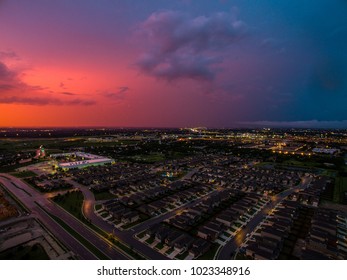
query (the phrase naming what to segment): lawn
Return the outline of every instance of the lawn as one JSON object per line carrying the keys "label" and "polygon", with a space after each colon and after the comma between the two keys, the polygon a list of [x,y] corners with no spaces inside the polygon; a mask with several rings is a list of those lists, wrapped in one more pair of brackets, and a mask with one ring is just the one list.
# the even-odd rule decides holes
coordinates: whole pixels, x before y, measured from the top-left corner
{"label": "lawn", "polygon": [[273,162],[260,162],[254,165],[257,167],[261,167],[272,166],[273,164]]}
{"label": "lawn", "polygon": [[173,251],[174,253],[174,247],[171,248],[165,252],[165,254],[170,255]]}
{"label": "lawn", "polygon": [[189,254],[189,252],[187,251],[181,254],[178,254],[175,258],[180,260],[184,260]]}
{"label": "lawn", "polygon": [[97,211],[101,209],[102,207],[102,205],[101,204],[97,204],[96,206],[95,204],[95,210]]}
{"label": "lawn", "polygon": [[151,237],[149,238],[145,241],[147,244],[152,244],[153,243],[155,238],[153,237]]}
{"label": "lawn", "polygon": [[55,202],[67,211],[79,219],[83,219],[82,211],[81,211],[83,203],[84,197],[81,191],[70,191],[63,195],[59,195],[53,198],[54,203]]}
{"label": "lawn", "polygon": [[19,178],[25,178],[37,176],[37,174],[31,171],[23,171],[19,172],[15,172],[10,174],[12,175]]}
{"label": "lawn", "polygon": [[105,218],[109,216],[110,214],[107,212],[103,212],[103,214],[102,212],[100,216],[103,218]]}
{"label": "lawn", "polygon": [[343,202],[344,198],[344,193],[347,192],[347,177],[338,176],[340,177],[336,177],[335,182],[334,192],[333,199],[334,202],[339,203]]}
{"label": "lawn", "polygon": [[321,175],[332,177],[335,177],[337,173],[338,172],[334,170],[322,169],[322,171]]}
{"label": "lawn", "polygon": [[15,172],[16,169],[19,168],[31,165],[37,163],[41,161],[44,161],[45,160],[40,160],[40,161],[36,161],[23,163],[22,164],[18,163],[13,165],[3,166],[0,167],[0,172],[6,173],[11,172]]}
{"label": "lawn", "polygon": [[107,191],[103,191],[105,192],[94,192],[95,200],[106,200],[115,198],[115,196],[109,192]]}
{"label": "lawn", "polygon": [[302,167],[318,167],[322,165],[322,164],[316,162],[304,161],[290,160],[286,160],[285,162],[284,160],[282,164],[285,165],[295,166]]}
{"label": "lawn", "polygon": [[213,260],[217,251],[220,246],[221,245],[216,244],[212,244],[211,248],[206,253],[199,257],[198,256],[198,260]]}
{"label": "lawn", "polygon": [[[99,234],[106,238],[108,237],[108,233],[107,233],[98,227],[87,221],[84,217],[81,210],[83,202],[84,197],[81,191],[71,191],[63,195],[56,196],[53,200],[59,205],[76,217],[81,221],[87,225],[93,230]],[[116,240],[110,240],[112,243],[128,254],[132,256],[136,259],[143,259],[143,257],[139,255],[131,249],[122,243]]]}
{"label": "lawn", "polygon": [[144,237],[146,233],[145,231],[142,232],[136,235],[138,239],[139,238],[140,239]]}
{"label": "lawn", "polygon": [[160,250],[165,246],[161,243],[159,243],[154,247],[157,248],[159,250]]}

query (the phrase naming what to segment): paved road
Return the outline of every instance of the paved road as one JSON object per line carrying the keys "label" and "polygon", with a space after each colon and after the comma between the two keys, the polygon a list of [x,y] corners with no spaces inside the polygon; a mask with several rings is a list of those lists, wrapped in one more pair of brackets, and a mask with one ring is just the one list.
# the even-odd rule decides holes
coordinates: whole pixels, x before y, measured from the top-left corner
{"label": "paved road", "polygon": [[67,212],[53,203],[44,195],[35,190],[23,182],[19,179],[7,174],[0,174],[0,182],[14,195],[29,209],[31,210],[33,215],[37,218],[61,241],[71,250],[80,256],[84,259],[96,259],[98,258],[68,233],[58,224],[48,216],[46,212],[41,209],[36,203],[43,207],[46,211],[62,219],[65,223],[111,259],[129,259],[129,257],[123,253],[119,251],[116,247],[111,245],[108,241],[91,230],[84,224]]}
{"label": "paved road", "polygon": [[247,234],[253,232],[255,229],[276,206],[289,195],[295,191],[304,189],[308,186],[312,179],[308,177],[304,177],[301,182],[297,187],[286,190],[283,192],[278,194],[272,198],[271,202],[267,205],[248,222],[245,228],[244,228],[239,232],[224,246],[220,250],[217,255],[217,259],[224,260],[229,260],[234,253],[237,249],[245,240]]}
{"label": "paved road", "polygon": [[87,218],[91,220],[93,224],[97,226],[107,232],[113,232],[116,238],[134,248],[138,252],[143,255],[148,259],[160,260],[168,258],[160,253],[139,241],[134,237],[135,234],[140,232],[146,229],[152,225],[159,223],[175,215],[179,211],[183,211],[184,209],[192,207],[201,202],[208,194],[192,202],[186,204],[173,211],[167,213],[151,219],[131,228],[131,229],[123,231],[119,230],[109,223],[100,218],[100,216],[96,215],[94,212],[95,199],[94,195],[87,187],[83,186],[72,180],[68,180],[73,186],[79,189],[83,192],[85,198],[83,208],[83,213]]}
{"label": "paved road", "polygon": [[165,256],[134,238],[135,231],[130,229],[131,230],[123,231],[119,230],[109,223],[105,221],[95,214],[94,211],[95,198],[93,193],[86,187],[79,184],[73,181],[68,181],[71,183],[82,191],[85,199],[83,207],[83,214],[89,219],[90,219],[93,224],[107,232],[113,233],[116,238],[129,246],[135,248],[133,249],[147,258],[147,259],[160,260],[169,259]]}
{"label": "paved road", "polygon": [[182,212],[186,209],[192,208],[198,204],[206,198],[214,193],[216,193],[219,191],[214,191],[212,192],[207,194],[195,200],[181,206],[173,211],[168,212],[155,218],[151,218],[150,220],[145,221],[142,223],[131,228],[135,232],[140,232],[155,224],[159,223],[176,215],[177,213]]}
{"label": "paved road", "polygon": [[[49,212],[59,217],[67,224],[101,251],[112,259],[126,259],[128,256],[120,252],[106,240],[93,232],[89,228],[74,217],[53,203],[45,196],[27,185],[17,178],[4,174],[0,174],[0,181],[32,211],[53,233],[59,240],[63,240],[70,249],[78,254],[85,259],[96,259],[83,245],[79,243],[55,222],[41,209],[35,204],[35,200]],[[181,211],[187,207],[190,207],[200,202],[200,199],[183,206],[176,210],[153,219],[149,220],[126,231],[121,231],[102,219],[94,213],[95,198],[93,193],[86,187],[72,181],[73,185],[83,191],[84,197],[83,214],[95,225],[107,232],[113,232],[117,239],[131,247],[144,256],[149,259],[159,260],[168,258],[160,253],[135,239],[133,235],[145,229],[149,226],[164,220],[174,215],[176,211]],[[297,188],[287,190],[275,196],[269,204],[250,220],[245,228],[241,231],[220,250],[218,255],[218,259],[230,259],[231,254],[242,244],[245,239],[247,233],[251,233],[263,220],[270,211],[279,203],[290,194],[299,189],[306,188],[312,179],[305,177]]]}

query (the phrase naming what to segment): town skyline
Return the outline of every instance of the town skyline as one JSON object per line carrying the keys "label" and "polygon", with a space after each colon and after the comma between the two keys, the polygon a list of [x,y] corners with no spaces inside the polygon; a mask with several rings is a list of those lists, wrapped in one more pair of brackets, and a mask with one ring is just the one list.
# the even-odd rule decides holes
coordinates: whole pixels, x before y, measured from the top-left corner
{"label": "town skyline", "polygon": [[194,128],[169,129],[0,129],[0,237],[6,241],[0,244],[0,259],[110,259],[189,260],[194,259],[227,260],[234,259],[239,260],[278,259],[291,260],[346,259],[347,211],[347,130],[307,129],[211,129],[198,127]]}

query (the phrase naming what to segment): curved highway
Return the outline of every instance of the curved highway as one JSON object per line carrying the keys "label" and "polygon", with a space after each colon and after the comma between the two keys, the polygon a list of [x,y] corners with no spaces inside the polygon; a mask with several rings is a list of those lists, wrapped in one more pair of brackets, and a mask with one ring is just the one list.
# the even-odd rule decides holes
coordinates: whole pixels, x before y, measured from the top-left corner
{"label": "curved highway", "polygon": [[105,221],[98,216],[94,212],[95,198],[93,193],[86,187],[81,185],[76,182],[71,180],[69,182],[82,191],[84,195],[83,214],[96,226],[107,232],[113,233],[116,238],[120,241],[131,247],[140,254],[148,259],[159,260],[163,260],[168,259],[167,257],[148,246],[134,238],[135,231],[131,229],[122,231],[116,228],[111,224]]}
{"label": "curved highway", "polygon": [[38,219],[62,242],[72,251],[84,259],[96,259],[98,258],[67,232],[41,209],[37,204],[38,204],[48,212],[56,216],[65,222],[70,227],[111,259],[129,259],[129,256],[120,251],[107,240],[90,229],[84,224],[48,199],[45,195],[40,193],[17,178],[7,174],[0,174],[0,181],[9,192],[10,192],[22,202],[24,206],[28,208],[32,213]]}

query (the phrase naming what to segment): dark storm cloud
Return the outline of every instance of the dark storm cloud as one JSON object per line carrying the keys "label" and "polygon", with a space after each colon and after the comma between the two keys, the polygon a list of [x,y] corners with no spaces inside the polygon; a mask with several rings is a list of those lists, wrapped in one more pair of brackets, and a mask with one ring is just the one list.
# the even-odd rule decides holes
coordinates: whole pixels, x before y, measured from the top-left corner
{"label": "dark storm cloud", "polygon": [[346,66],[342,63],[340,59],[336,58],[328,58],[316,63],[313,72],[311,83],[312,88],[315,90],[319,90],[320,93],[327,94],[337,92],[342,92],[346,85]]}
{"label": "dark storm cloud", "polygon": [[[313,2],[296,0],[287,1],[265,0],[263,14],[258,9],[253,21],[242,13],[251,29],[256,26],[255,22],[259,24],[253,37],[257,37],[257,44],[252,44],[258,48],[256,58],[262,58],[266,64],[262,64],[263,72],[259,71],[252,76],[260,78],[254,82],[257,89],[251,91],[248,100],[244,107],[249,107],[247,117],[252,120],[284,121],[278,124],[283,125],[287,121],[289,125],[316,126],[320,125],[329,126],[344,126],[346,122],[337,122],[347,120],[347,51],[347,6],[338,0],[327,1],[319,0]],[[245,0],[245,6],[250,5],[253,1]],[[248,83],[252,82],[249,76]],[[271,74],[265,75],[267,71]]]}
{"label": "dark storm cloud", "polygon": [[[346,108],[347,100],[347,55],[346,51],[347,45],[347,17],[345,16],[347,12],[347,5],[341,5],[340,1],[328,1],[318,0],[315,5],[309,4],[303,4],[304,12],[301,18],[296,20],[296,25],[300,27],[300,33],[306,37],[299,42],[307,42],[306,48],[301,48],[301,52],[306,54],[310,58],[306,63],[298,62],[299,67],[306,70],[301,76],[306,80],[301,87],[294,91],[295,97],[294,102],[287,107],[286,120],[308,120],[313,119],[331,121],[342,121],[347,119],[347,112]],[[290,12],[295,16],[294,9]],[[282,112],[286,111],[285,107]],[[294,73],[290,76],[294,77]]]}
{"label": "dark storm cloud", "polygon": [[160,55],[148,54],[140,60],[139,60],[138,64],[142,72],[149,74],[158,78],[162,78],[169,81],[181,78],[186,78],[198,80],[213,80],[215,76],[215,73],[213,69],[213,65],[216,60],[215,58],[207,58],[201,55],[178,54]]}
{"label": "dark storm cloud", "polygon": [[309,120],[307,121],[267,121],[245,122],[239,122],[239,125],[242,125],[254,127],[285,127],[310,128],[343,128],[347,127],[347,120],[337,121],[325,121],[313,120]]}
{"label": "dark storm cloud", "polygon": [[170,81],[175,79],[186,78],[198,80],[213,80],[218,70],[216,66],[221,62],[221,54],[234,43],[242,38],[245,34],[246,26],[242,21],[236,19],[232,14],[228,14],[223,12],[214,14],[209,17],[206,16],[192,17],[185,13],[172,11],[163,11],[154,13],[144,22],[140,26],[140,31],[145,35],[145,39],[148,44],[147,50],[138,61],[137,65],[143,73]]}

